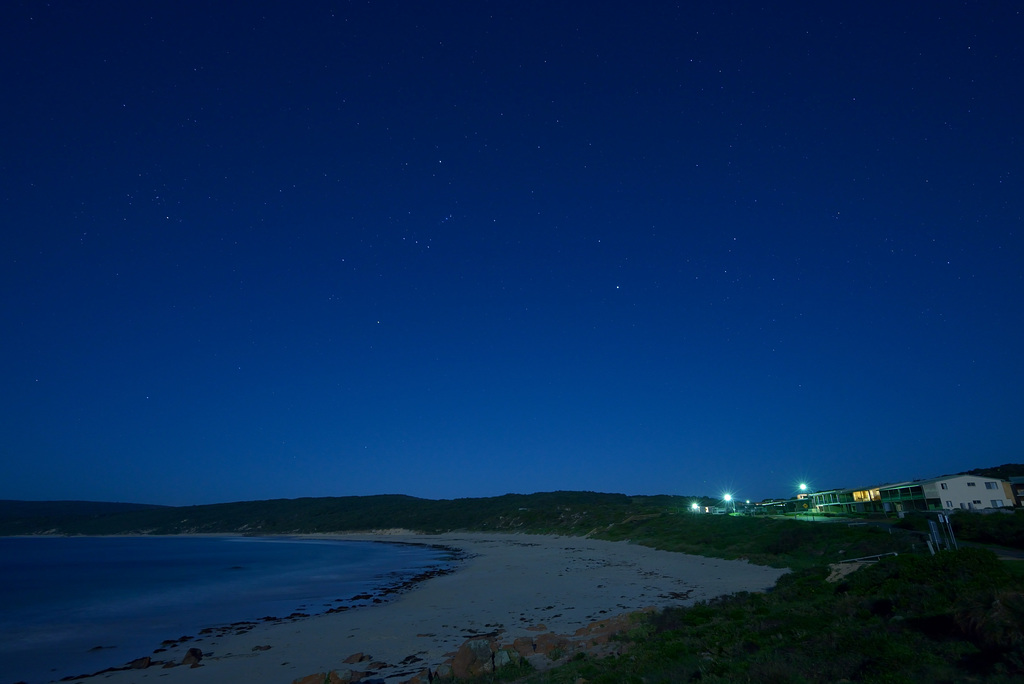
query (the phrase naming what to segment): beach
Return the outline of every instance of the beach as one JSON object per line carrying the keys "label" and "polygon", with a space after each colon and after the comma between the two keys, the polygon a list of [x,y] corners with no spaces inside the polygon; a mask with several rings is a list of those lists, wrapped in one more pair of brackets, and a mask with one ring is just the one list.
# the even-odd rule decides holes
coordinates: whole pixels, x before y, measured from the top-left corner
{"label": "beach", "polygon": [[[453,573],[432,577],[380,605],[292,620],[263,623],[212,633],[169,646],[165,652],[150,655],[149,667],[100,673],[77,681],[116,684],[157,681],[163,684],[211,684],[234,680],[251,684],[288,684],[303,677],[331,671],[365,673],[364,679],[401,683],[429,670],[445,669],[467,640],[481,639],[496,647],[517,647],[534,662],[540,644],[570,647],[617,624],[613,618],[649,608],[685,605],[738,591],[761,591],[770,588],[786,570],[655,550],[640,545],[575,537],[486,533],[457,533],[426,535],[402,532],[319,536],[333,539],[424,544],[459,549],[465,556]],[[198,663],[181,665],[192,648],[203,653]]]}

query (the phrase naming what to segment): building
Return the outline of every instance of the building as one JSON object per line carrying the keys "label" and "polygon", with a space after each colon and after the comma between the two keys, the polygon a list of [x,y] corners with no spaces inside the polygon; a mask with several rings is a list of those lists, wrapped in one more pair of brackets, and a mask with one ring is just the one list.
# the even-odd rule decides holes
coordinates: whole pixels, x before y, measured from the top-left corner
{"label": "building", "polygon": [[1013,495],[1008,483],[996,479],[970,475],[950,475],[936,478],[891,484],[878,487],[881,503],[884,510],[897,512],[914,510],[923,511],[995,509],[1014,506]]}
{"label": "building", "polygon": [[1011,477],[1009,480],[1009,486],[1015,505],[1020,506],[1024,505],[1024,477]]}
{"label": "building", "polygon": [[809,496],[814,506],[819,512],[836,513],[844,514],[849,513],[868,513],[883,512],[880,490],[876,487],[864,487],[856,489],[836,489],[813,493]]}

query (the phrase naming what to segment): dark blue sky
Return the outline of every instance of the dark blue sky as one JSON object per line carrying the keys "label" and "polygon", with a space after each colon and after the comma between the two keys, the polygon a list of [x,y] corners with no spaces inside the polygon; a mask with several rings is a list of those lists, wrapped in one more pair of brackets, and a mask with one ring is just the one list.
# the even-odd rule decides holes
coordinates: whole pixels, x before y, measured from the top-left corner
{"label": "dark blue sky", "polygon": [[68,2],[4,2],[0,10],[0,498],[116,500],[179,504],[280,497],[392,493],[444,498],[562,489],[761,497],[789,495],[800,479],[820,488],[880,483],[1022,460],[1024,445],[1024,128],[1024,16],[1015,3],[946,2],[756,3],[463,2],[457,3],[357,2]]}

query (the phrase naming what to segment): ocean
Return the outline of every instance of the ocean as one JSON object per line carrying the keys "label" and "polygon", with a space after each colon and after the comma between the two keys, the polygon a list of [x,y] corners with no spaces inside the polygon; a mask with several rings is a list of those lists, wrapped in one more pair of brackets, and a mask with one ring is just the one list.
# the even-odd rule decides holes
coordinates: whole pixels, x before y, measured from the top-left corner
{"label": "ocean", "polygon": [[423,573],[447,569],[453,557],[443,549],[414,545],[270,537],[0,537],[0,684],[39,684],[119,666],[159,649],[162,641],[197,635],[201,629],[270,617],[284,618],[296,613],[315,614],[343,606],[355,607],[372,604],[387,588],[397,586]]}

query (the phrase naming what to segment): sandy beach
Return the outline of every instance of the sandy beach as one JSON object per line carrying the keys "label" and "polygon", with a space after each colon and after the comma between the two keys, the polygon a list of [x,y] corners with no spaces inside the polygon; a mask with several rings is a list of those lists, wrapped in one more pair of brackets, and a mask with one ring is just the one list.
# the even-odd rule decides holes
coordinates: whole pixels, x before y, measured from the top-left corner
{"label": "sandy beach", "polygon": [[[180,664],[190,648],[199,648],[204,655],[198,667],[153,665],[148,668],[101,673],[78,681],[93,683],[125,684],[150,681],[165,684],[212,684],[233,681],[251,684],[288,684],[303,676],[330,671],[372,671],[368,679],[403,682],[428,668],[435,671],[469,639],[488,635],[504,646],[519,638],[575,634],[587,625],[638,610],[688,604],[737,591],[758,591],[770,588],[785,571],[748,564],[666,552],[624,542],[611,542],[575,537],[477,533],[428,534],[332,535],[333,539],[399,542],[438,545],[460,549],[467,554],[456,572],[427,580],[385,604],[291,621],[256,625],[248,631],[202,636],[152,656],[153,660]],[[345,663],[357,654],[363,654],[363,662]]]}

